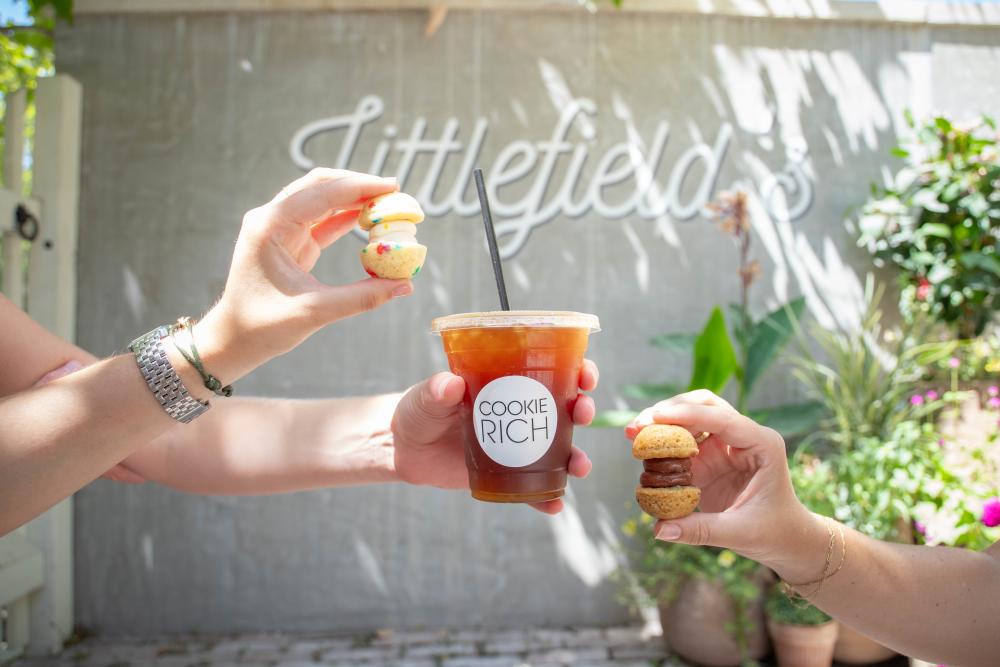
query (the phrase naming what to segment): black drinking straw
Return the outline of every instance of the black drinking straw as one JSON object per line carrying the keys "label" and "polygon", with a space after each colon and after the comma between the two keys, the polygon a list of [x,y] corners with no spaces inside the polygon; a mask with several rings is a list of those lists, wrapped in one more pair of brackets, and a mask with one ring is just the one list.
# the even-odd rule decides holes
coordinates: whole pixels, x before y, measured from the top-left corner
{"label": "black drinking straw", "polygon": [[481,206],[481,210],[491,257],[502,310],[509,311],[510,307],[507,295],[497,243],[482,171],[479,167],[474,172],[474,177]]}

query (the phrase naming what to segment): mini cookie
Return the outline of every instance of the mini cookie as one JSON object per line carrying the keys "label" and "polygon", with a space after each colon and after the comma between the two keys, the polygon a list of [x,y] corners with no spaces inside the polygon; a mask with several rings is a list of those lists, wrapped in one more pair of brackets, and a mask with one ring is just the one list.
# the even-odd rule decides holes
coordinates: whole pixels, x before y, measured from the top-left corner
{"label": "mini cookie", "polygon": [[697,442],[687,429],[678,426],[662,424],[653,424],[644,428],[635,438],[632,445],[632,455],[638,459],[665,458],[686,458],[697,454],[699,450]]}
{"label": "mini cookie", "polygon": [[404,192],[395,192],[377,197],[368,202],[360,211],[358,222],[362,230],[368,231],[375,225],[380,223],[400,221],[418,224],[424,220],[424,214],[417,200]]}
{"label": "mini cookie", "polygon": [[636,490],[636,499],[641,508],[648,514],[659,519],[677,519],[690,515],[698,505],[701,493],[699,488],[692,486],[687,486],[660,488],[650,488],[639,486]]}
{"label": "mini cookie", "polygon": [[426,246],[419,244],[408,244],[388,243],[379,241],[371,243],[361,250],[361,261],[366,271],[373,277],[392,279],[412,278],[420,272],[425,259],[427,250]]}

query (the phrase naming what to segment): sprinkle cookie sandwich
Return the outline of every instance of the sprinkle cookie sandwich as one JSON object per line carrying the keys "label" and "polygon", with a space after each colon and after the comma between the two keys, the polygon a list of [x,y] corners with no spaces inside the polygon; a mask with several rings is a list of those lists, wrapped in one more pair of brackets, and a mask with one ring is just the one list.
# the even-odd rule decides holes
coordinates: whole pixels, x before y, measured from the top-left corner
{"label": "sprinkle cookie sandwich", "polygon": [[637,502],[647,514],[660,519],[675,519],[687,516],[693,512],[700,499],[700,489],[692,484],[691,457],[698,454],[699,448],[695,438],[685,429],[674,425],[654,424],[644,428],[634,439],[632,447],[632,456],[643,461],[644,467],[636,493]]}
{"label": "sprinkle cookie sandwich", "polygon": [[418,274],[425,260],[427,248],[416,241],[416,225],[424,220],[424,214],[418,202],[411,196],[401,192],[394,192],[374,198],[363,207],[358,220],[361,229],[369,232],[369,244],[361,250],[360,259],[367,273],[374,277],[392,279],[410,278]]}

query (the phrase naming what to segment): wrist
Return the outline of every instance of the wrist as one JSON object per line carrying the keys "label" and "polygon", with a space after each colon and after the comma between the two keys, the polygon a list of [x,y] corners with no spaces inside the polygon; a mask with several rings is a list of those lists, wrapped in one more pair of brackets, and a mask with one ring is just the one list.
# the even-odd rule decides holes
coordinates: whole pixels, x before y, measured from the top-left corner
{"label": "wrist", "polygon": [[794,516],[786,524],[781,545],[772,561],[765,563],[783,580],[792,584],[815,581],[823,576],[833,520],[811,512],[800,505]]}
{"label": "wrist", "polygon": [[191,333],[205,369],[209,373],[215,376],[224,385],[229,385],[248,374],[264,361],[255,359],[253,353],[253,342],[249,336],[241,336],[237,328],[218,304],[193,325]]}

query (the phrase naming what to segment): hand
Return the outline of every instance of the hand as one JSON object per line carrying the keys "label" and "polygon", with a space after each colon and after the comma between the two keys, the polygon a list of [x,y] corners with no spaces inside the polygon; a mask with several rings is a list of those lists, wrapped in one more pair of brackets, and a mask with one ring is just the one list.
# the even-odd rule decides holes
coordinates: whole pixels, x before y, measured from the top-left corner
{"label": "hand", "polygon": [[315,169],[283,189],[270,202],[245,214],[225,289],[219,303],[195,326],[195,336],[206,367],[225,383],[232,382],[264,362],[295,347],[313,333],[333,322],[377,307],[394,298],[412,293],[410,280],[367,279],[344,286],[326,286],[310,274],[323,249],[342,237],[355,225],[361,207],[369,198],[396,190],[396,180],[342,170]]}
{"label": "hand", "polygon": [[[465,384],[461,377],[448,373],[439,373],[411,388],[403,397],[397,407],[392,422],[396,472],[402,480],[411,483],[451,489],[469,489],[469,484],[466,466],[460,413],[459,408],[465,393]],[[595,415],[594,401],[588,396],[580,393],[573,407],[572,416],[575,425],[588,425]],[[584,479],[589,473],[593,465],[585,453],[574,446],[568,466],[569,475]],[[597,387],[599,375],[596,365],[589,360],[584,360],[579,382],[580,390],[590,391]],[[554,515],[563,509],[563,500],[558,499],[532,505],[538,510]]]}
{"label": "hand", "polygon": [[[146,482],[146,479],[123,464],[118,464],[100,476],[103,478],[125,483],[140,484]],[[75,360],[71,360],[62,366],[47,373],[34,383],[33,387],[39,387],[68,375],[84,367],[84,364]]]}
{"label": "hand", "polygon": [[706,390],[699,390],[674,397],[642,412],[626,429],[626,436],[632,440],[644,426],[654,423],[679,425],[696,434],[711,433],[700,445],[700,452],[692,461],[693,482],[702,492],[700,511],[682,519],[658,522],[654,530],[658,539],[689,544],[725,547],[750,558],[769,565],[778,564],[807,533],[815,533],[815,523],[811,515],[796,497],[791,483],[783,438],[778,433],[743,416],[721,398]]}

